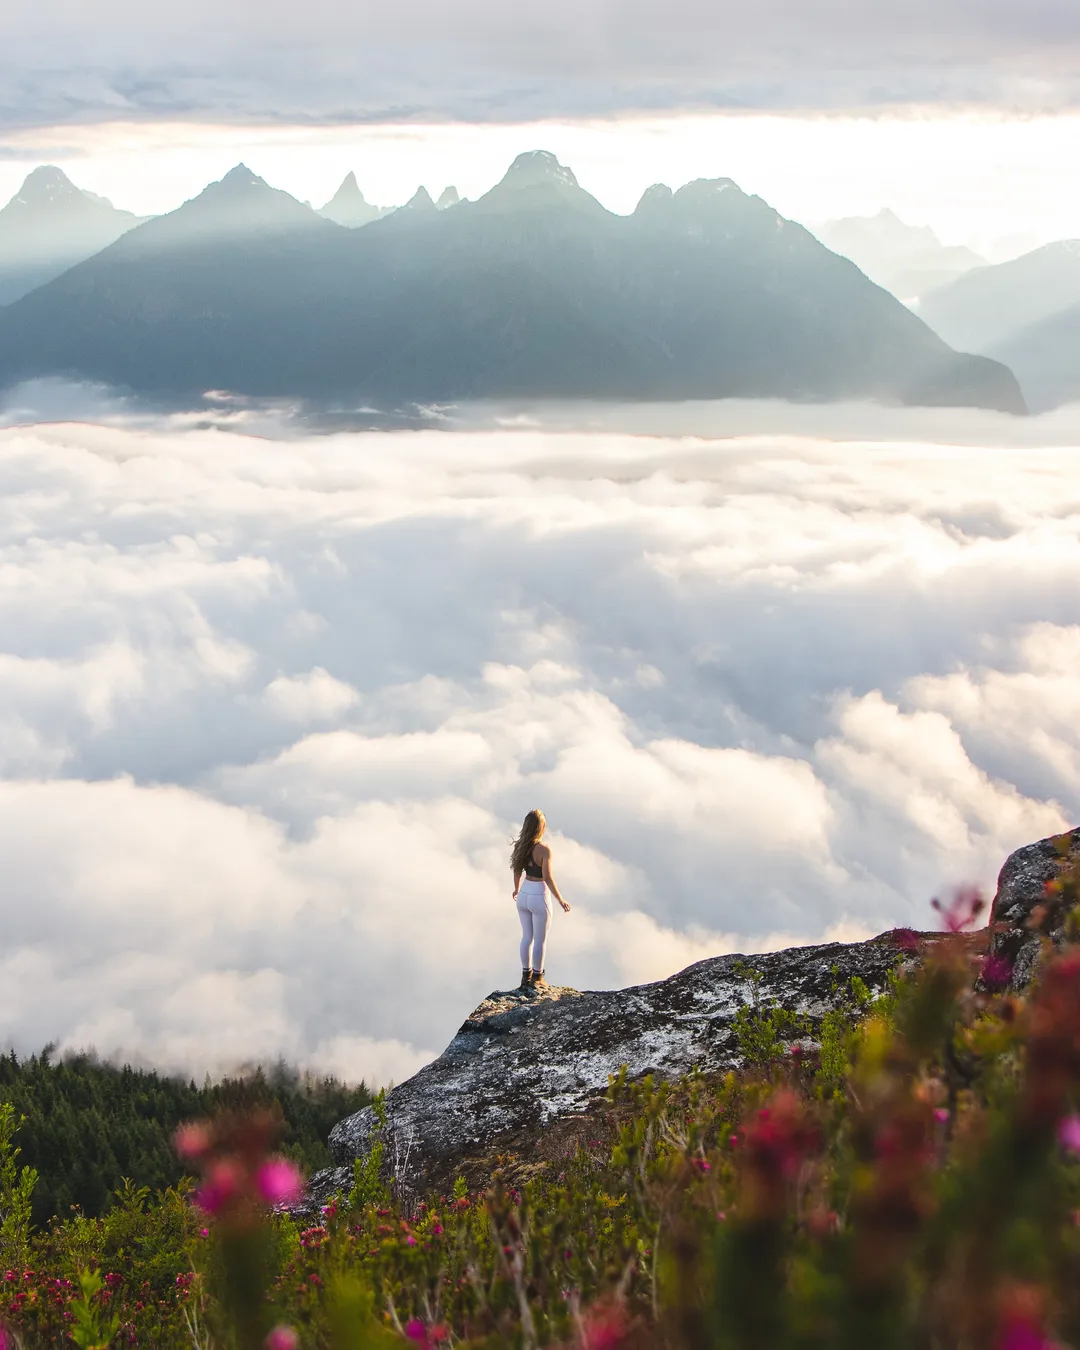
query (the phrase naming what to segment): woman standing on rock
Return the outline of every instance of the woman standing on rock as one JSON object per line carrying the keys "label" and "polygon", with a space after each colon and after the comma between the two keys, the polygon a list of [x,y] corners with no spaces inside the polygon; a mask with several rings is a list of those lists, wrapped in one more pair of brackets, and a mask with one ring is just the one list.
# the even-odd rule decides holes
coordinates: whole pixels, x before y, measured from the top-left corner
{"label": "woman standing on rock", "polygon": [[542,811],[533,808],[526,816],[512,851],[511,863],[514,879],[513,897],[516,902],[522,930],[520,957],[522,967],[521,990],[546,988],[545,971],[545,954],[552,911],[548,889],[567,914],[572,907],[563,900],[553,877],[551,867],[552,849],[542,841],[546,828],[546,821]]}

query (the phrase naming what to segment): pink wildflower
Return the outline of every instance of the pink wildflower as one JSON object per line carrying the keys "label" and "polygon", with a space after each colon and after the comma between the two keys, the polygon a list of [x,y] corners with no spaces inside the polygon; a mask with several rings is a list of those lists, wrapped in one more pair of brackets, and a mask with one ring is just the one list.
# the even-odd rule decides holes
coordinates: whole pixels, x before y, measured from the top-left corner
{"label": "pink wildflower", "polygon": [[954,892],[952,898],[947,906],[943,905],[942,901],[935,897],[930,904],[943,918],[947,929],[950,933],[960,933],[974,926],[976,920],[985,907],[985,900],[978,888],[971,886],[960,886]]}
{"label": "pink wildflower", "polygon": [[950,1113],[948,1109],[939,1107],[934,1110],[934,1118],[939,1124],[943,1124],[948,1121],[950,1117]]}
{"label": "pink wildflower", "polygon": [[617,1305],[591,1310],[585,1317],[581,1337],[582,1350],[617,1350],[625,1341],[628,1330],[625,1314]]}
{"label": "pink wildflower", "polygon": [[295,1350],[299,1345],[299,1338],[297,1332],[290,1326],[283,1324],[279,1324],[272,1329],[266,1337],[264,1344],[267,1350]]}
{"label": "pink wildflower", "polygon": [[1080,1154],[1080,1116],[1074,1115],[1065,1118],[1060,1122],[1058,1130],[1058,1139],[1062,1146],[1070,1152]]}
{"label": "pink wildflower", "polygon": [[1007,986],[1011,978],[1013,970],[1013,965],[1007,958],[1000,956],[991,956],[984,961],[981,972],[981,980],[986,988],[995,992],[1002,990]]}
{"label": "pink wildflower", "polygon": [[298,1170],[294,1164],[284,1159],[273,1159],[261,1165],[257,1178],[258,1193],[264,1201],[271,1205],[288,1205],[297,1202],[302,1194],[302,1180]]}
{"label": "pink wildflower", "polygon": [[998,1350],[1057,1350],[1055,1344],[1047,1338],[1038,1325],[1027,1317],[1019,1316],[1008,1319],[1003,1334],[998,1344]]}
{"label": "pink wildflower", "polygon": [[407,1323],[404,1329],[406,1338],[426,1346],[428,1342],[427,1330],[422,1321],[414,1318]]}
{"label": "pink wildflower", "polygon": [[201,1122],[190,1122],[179,1127],[174,1136],[174,1148],[179,1157],[187,1161],[196,1161],[204,1156],[210,1148],[211,1138],[207,1125]]}
{"label": "pink wildflower", "polygon": [[204,1182],[193,1195],[194,1202],[207,1213],[214,1214],[236,1196],[239,1190],[241,1179],[239,1165],[229,1160],[222,1160],[213,1164]]}

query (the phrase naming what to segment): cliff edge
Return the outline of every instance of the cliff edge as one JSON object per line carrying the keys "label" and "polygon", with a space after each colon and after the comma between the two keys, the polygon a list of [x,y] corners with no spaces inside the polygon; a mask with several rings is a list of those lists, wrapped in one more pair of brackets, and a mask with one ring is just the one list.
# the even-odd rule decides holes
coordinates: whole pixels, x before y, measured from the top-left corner
{"label": "cliff edge", "polygon": [[[876,993],[911,947],[896,932],[863,942],[802,947],[753,956],[726,955],[701,961],[665,980],[624,990],[584,992],[555,986],[541,994],[492,992],[467,1019],[441,1056],[387,1094],[383,1139],[387,1166],[401,1187],[418,1192],[446,1187],[469,1160],[519,1148],[537,1133],[582,1116],[608,1090],[609,1077],[625,1065],[631,1080],[652,1073],[663,1079],[678,1079],[696,1068],[709,1074],[741,1066],[735,1015],[750,1001],[772,1004],[804,1017],[813,1029],[839,1002],[855,976]],[[1005,956],[1013,966],[1016,986],[1031,979],[1039,938],[1024,927],[1034,908],[1045,901],[1045,883],[1055,875],[1064,854],[1059,839],[1047,839],[1015,851],[1002,868],[988,930],[956,940]],[[336,1165],[311,1177],[306,1206],[314,1206],[352,1184],[352,1162],[369,1151],[378,1127],[372,1107],[340,1121],[328,1139]],[[1080,858],[1080,829],[1062,837],[1068,857]],[[943,935],[923,934],[922,943],[942,940]]]}

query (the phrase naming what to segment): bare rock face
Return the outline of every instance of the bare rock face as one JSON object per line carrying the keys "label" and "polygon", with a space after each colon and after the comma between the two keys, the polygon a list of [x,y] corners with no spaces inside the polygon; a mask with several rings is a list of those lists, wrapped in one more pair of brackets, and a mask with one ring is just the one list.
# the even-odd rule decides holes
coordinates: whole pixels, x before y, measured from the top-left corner
{"label": "bare rock face", "polygon": [[[1026,925],[1035,908],[1047,904],[1046,884],[1058,876],[1063,867],[1080,861],[1080,827],[1060,836],[1053,836],[1022,847],[1009,856],[1001,870],[991,914],[991,937],[989,955],[1002,961],[1011,972],[1010,986],[1015,989],[1022,989],[1032,979],[1040,950],[1040,934]],[[1059,943],[1064,940],[1064,914],[1061,907],[1050,904],[1047,929],[1052,940]]]}
{"label": "bare rock face", "polygon": [[[495,992],[477,1007],[439,1058],[388,1094],[384,1140],[386,1167],[404,1189],[415,1193],[449,1186],[462,1163],[498,1149],[501,1140],[517,1142],[582,1113],[608,1089],[609,1077],[625,1065],[631,1080],[651,1073],[672,1081],[697,1068],[708,1074],[742,1065],[735,1025],[736,1012],[753,999],[804,1016],[813,1030],[857,975],[873,993],[883,988],[891,971],[912,949],[911,934],[894,933],[861,943],[803,947],[753,957],[723,956],[699,962],[667,980],[619,991],[585,992],[553,986],[542,993]],[[1080,860],[1080,831],[1021,847],[1009,857],[1001,871],[989,930],[969,935],[919,935],[918,948],[924,950],[935,941],[960,942],[973,954],[980,950],[1007,960],[1016,989],[1031,981],[1039,953],[1039,935],[1024,926],[1036,907],[1046,902],[1045,886],[1068,860]],[[337,1124],[328,1141],[337,1165],[311,1178],[305,1208],[309,1211],[352,1183],[352,1162],[370,1151],[378,1125],[369,1107]],[[1062,937],[1063,916],[1051,916],[1051,936]]]}
{"label": "bare rock face", "polygon": [[[538,995],[494,992],[474,1011],[439,1058],[388,1094],[384,1140],[388,1168],[402,1185],[417,1192],[451,1183],[461,1160],[491,1148],[497,1141],[579,1112],[608,1089],[609,1077],[625,1065],[632,1080],[651,1072],[664,1079],[677,1079],[697,1067],[706,1072],[724,1071],[741,1063],[733,1021],[738,1009],[754,998],[808,1017],[813,1025],[837,1003],[837,992],[858,975],[872,991],[880,990],[902,953],[890,934],[867,942],[806,947],[750,957],[730,955],[705,960],[662,982],[617,991],[585,992],[555,986]],[[340,1122],[330,1134],[330,1147],[338,1166],[313,1176],[309,1189],[311,1205],[350,1185],[353,1160],[369,1152],[377,1125],[370,1107]]]}

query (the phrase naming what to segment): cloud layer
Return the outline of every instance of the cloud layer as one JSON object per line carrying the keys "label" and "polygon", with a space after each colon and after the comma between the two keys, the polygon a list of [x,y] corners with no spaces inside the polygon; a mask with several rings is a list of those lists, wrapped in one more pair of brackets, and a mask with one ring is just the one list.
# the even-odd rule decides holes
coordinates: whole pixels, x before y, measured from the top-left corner
{"label": "cloud layer", "polygon": [[351,1076],[402,1077],[444,1044],[470,1006],[515,975],[517,932],[506,868],[507,839],[526,808],[542,803],[555,829],[560,879],[576,910],[556,923],[549,967],[556,980],[607,987],[662,976],[705,954],[927,922],[927,898],[952,880],[990,881],[1009,849],[1072,822],[1080,802],[1080,596],[1076,450],[827,439],[782,432],[709,440],[543,431],[412,432],[273,439],[175,422],[29,425],[0,431],[0,864],[4,877],[0,1016],[20,1051],[54,1040],[196,1071],[279,1054]]}
{"label": "cloud layer", "polygon": [[394,6],[315,0],[301,7],[289,0],[193,0],[185,6],[148,6],[136,0],[100,0],[90,8],[70,0],[37,0],[6,6],[0,19],[0,125],[12,126],[129,116],[353,122],[421,117],[446,117],[498,121],[684,107],[826,108],[956,102],[1051,108],[1074,104],[1080,87],[1077,76],[1080,18],[1072,0],[944,0],[876,0],[759,0],[754,6],[695,0],[524,1],[511,7],[486,0],[406,0]]}

